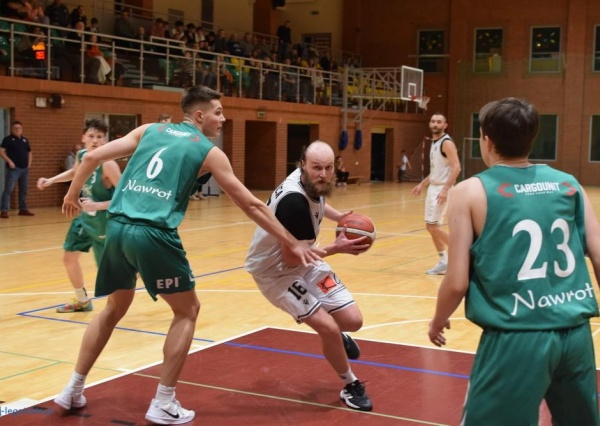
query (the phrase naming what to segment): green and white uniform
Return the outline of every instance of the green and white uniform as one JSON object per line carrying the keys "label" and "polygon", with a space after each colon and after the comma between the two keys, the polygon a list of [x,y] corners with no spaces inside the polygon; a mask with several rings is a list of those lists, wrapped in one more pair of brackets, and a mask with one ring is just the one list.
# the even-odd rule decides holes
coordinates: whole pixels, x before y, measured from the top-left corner
{"label": "green and white uniform", "polygon": [[129,161],[115,192],[109,211],[109,221],[107,229],[106,254],[102,260],[96,285],[96,296],[107,295],[119,289],[135,288],[136,272],[140,273],[150,295],[155,299],[157,293],[172,293],[190,290],[195,284],[193,275],[186,257],[177,229],[183,219],[190,196],[198,186],[198,173],[208,153],[214,146],[192,123],[184,122],[179,124],[171,123],[154,124],[146,129],[135,152]]}
{"label": "green and white uniform", "polygon": [[[104,250],[107,219],[107,213],[104,209],[91,213],[83,212],[72,221],[65,240],[63,247],[66,251],[71,251],[88,252],[90,247],[93,247],[96,263],[99,264]],[[83,187],[81,195],[94,201],[99,202],[111,200],[115,188],[106,188],[103,184],[103,169],[101,164],[86,181]],[[80,164],[83,157],[87,152],[87,149],[82,149],[77,154],[77,158]]]}
{"label": "green and white uniform", "polygon": [[535,165],[523,168],[513,168],[497,165],[476,176],[483,184],[487,199],[487,213],[483,230],[471,247],[471,265],[469,289],[466,298],[466,317],[484,329],[473,367],[463,419],[464,425],[537,425],[540,401],[545,398],[556,424],[599,425],[598,413],[595,362],[589,319],[598,315],[598,308],[585,259],[586,240],[583,196],[578,182],[574,177],[545,165]]}

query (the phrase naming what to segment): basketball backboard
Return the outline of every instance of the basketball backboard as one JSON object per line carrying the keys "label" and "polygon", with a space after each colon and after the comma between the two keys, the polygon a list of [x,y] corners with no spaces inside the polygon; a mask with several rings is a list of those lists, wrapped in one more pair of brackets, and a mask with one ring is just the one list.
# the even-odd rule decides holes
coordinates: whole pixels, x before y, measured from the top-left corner
{"label": "basketball backboard", "polygon": [[416,68],[405,66],[401,66],[401,91],[400,95],[401,99],[408,101],[412,101],[416,98],[421,98],[423,94],[423,70]]}

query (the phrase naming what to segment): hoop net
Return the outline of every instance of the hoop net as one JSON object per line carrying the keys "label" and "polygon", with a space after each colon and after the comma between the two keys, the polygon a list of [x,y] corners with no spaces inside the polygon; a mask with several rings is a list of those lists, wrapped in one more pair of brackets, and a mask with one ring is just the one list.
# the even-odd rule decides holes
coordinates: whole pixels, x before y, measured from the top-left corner
{"label": "hoop net", "polygon": [[411,101],[416,102],[418,106],[418,108],[422,109],[426,111],[427,109],[427,105],[430,101],[430,97],[424,96],[421,97],[417,96],[411,96]]}

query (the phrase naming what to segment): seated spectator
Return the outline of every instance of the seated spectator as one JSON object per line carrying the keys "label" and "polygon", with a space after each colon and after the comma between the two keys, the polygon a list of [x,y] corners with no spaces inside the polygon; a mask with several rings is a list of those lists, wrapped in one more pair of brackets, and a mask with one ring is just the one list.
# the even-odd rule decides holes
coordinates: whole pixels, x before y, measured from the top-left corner
{"label": "seated spectator", "polygon": [[336,181],[336,186],[340,186],[344,187],[347,186],[348,176],[349,178],[349,172],[347,172],[341,154],[335,157],[334,167],[335,167],[336,178],[337,182]]}
{"label": "seated spectator", "polygon": [[160,123],[171,123],[172,121],[172,116],[166,113],[161,113],[158,117],[157,122]]}
{"label": "seated spectator", "polygon": [[191,87],[193,81],[193,77],[195,70],[194,59],[191,51],[187,50],[184,53],[184,58],[178,59],[176,68],[175,79],[175,85],[185,88]]}
{"label": "seated spectator", "polygon": [[291,67],[291,61],[289,57],[285,58],[281,67],[282,77],[282,101],[298,102],[297,92],[298,88],[298,76],[297,69]]}
{"label": "seated spectator", "polygon": [[98,73],[96,77],[100,85],[101,84],[105,84],[108,76],[112,70],[112,68],[109,64],[105,58],[104,53],[100,49],[98,43],[98,36],[94,34],[90,36],[90,40],[86,48],[86,55],[91,58],[94,58],[101,63],[98,69]]}
{"label": "seated spectator", "polygon": [[87,28],[87,18],[84,6],[80,5],[78,7],[73,9],[70,16],[71,27],[75,29],[75,24],[80,21],[82,21]]}
{"label": "seated spectator", "polygon": [[86,27],[86,31],[96,33],[100,33],[99,22],[97,18],[96,17],[92,17],[90,22],[90,26]]}
{"label": "seated spectator", "polygon": [[187,46],[195,43],[199,43],[200,40],[198,35],[196,31],[196,26],[192,23],[188,23],[185,30],[184,31],[184,38],[183,40]]}
{"label": "seated spectator", "polygon": [[83,144],[80,142],[74,144],[71,150],[67,156],[64,161],[63,170],[64,171],[72,169],[75,163],[76,156],[77,152],[83,148]]}
{"label": "seated spectator", "polygon": [[0,16],[8,18],[15,19],[26,20],[30,14],[32,8],[30,4],[24,0],[2,0],[0,3]]}

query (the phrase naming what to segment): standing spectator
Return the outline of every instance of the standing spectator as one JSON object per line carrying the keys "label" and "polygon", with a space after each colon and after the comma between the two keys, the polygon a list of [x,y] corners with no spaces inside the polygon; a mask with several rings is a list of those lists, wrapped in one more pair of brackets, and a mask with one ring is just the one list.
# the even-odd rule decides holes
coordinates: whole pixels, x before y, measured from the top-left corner
{"label": "standing spectator", "polygon": [[23,127],[22,123],[18,121],[14,121],[11,126],[11,134],[5,137],[0,145],[0,156],[7,164],[4,192],[3,190],[0,203],[0,218],[9,219],[10,198],[18,182],[19,188],[18,199],[20,216],[33,216],[34,214],[28,210],[27,203],[27,199],[29,179],[29,172],[32,162],[32,152],[28,138],[23,136]]}
{"label": "standing spectator", "polygon": [[62,0],[53,0],[53,3],[52,3],[46,7],[45,14],[48,18],[51,25],[59,26],[61,27],[68,28],[71,22],[70,15],[69,11],[66,5],[62,3]]}
{"label": "standing spectator", "polygon": [[80,5],[78,7],[72,10],[70,17],[71,27],[75,29],[75,24],[80,21],[82,21],[83,22],[85,27],[87,27],[87,18],[84,6]]}
{"label": "standing spectator", "polygon": [[[130,39],[136,38],[136,32],[130,18],[130,14],[128,10],[123,9],[119,18],[115,22],[115,35],[119,37]],[[132,45],[131,41],[127,40],[122,40],[116,39],[115,42],[118,46],[125,47],[131,47]]]}
{"label": "standing spectator", "polygon": [[288,19],[284,24],[279,26],[277,30],[278,46],[278,56],[280,61],[282,61],[289,55],[292,41],[290,22]]}
{"label": "standing spectator", "polygon": [[335,162],[334,167],[335,165],[336,182],[336,186],[346,187],[350,172],[347,171],[342,157],[343,156],[339,155],[335,157]]}
{"label": "standing spectator", "polygon": [[[266,205],[255,197],[235,176],[227,156],[207,139],[218,136],[225,121],[219,92],[196,86],[189,89],[182,97],[183,122],[170,125],[174,132],[161,132],[163,125],[153,123],[140,126],[126,135],[84,156],[64,201],[63,210],[68,217],[78,213],[82,207],[78,197],[85,181],[102,162],[125,156],[131,157],[112,199],[106,237],[105,252],[99,267],[95,291],[96,296],[108,295],[106,306],[99,315],[95,316],[85,331],[76,365],[67,385],[54,401],[65,410],[83,408],[87,402],[83,392],[86,377],[109,340],[114,329],[130,308],[136,292],[136,272],[143,278],[145,287],[153,299],[162,298],[172,312],[172,320],[164,345],[164,360],[157,389],[145,415],[147,420],[161,424],[180,424],[192,421],[195,411],[184,409],[176,398],[175,389],[191,344],[200,307],[195,288],[195,280],[177,230],[188,207],[190,193],[195,189],[200,172],[211,173],[219,185],[245,213],[261,227],[276,236],[276,240],[293,254],[293,261],[305,264],[318,261],[320,257],[310,245],[293,237],[281,224]],[[176,284],[164,285],[174,277]],[[159,165],[148,172],[149,164]],[[130,187],[132,181],[136,181],[136,188]],[[130,405],[129,401],[123,401],[123,407]],[[157,265],[156,259],[165,260]]]}
{"label": "standing spectator", "polygon": [[[105,84],[108,76],[112,70],[111,65],[107,61],[105,57],[98,44],[98,36],[94,34],[90,36],[89,42],[86,47],[86,58],[94,59],[100,63],[95,78],[98,80],[99,84]],[[96,68],[94,65],[94,69]]]}
{"label": "standing spectator", "polygon": [[[458,184],[449,199],[450,243],[448,271],[439,288],[435,314],[429,325],[428,339],[439,348],[447,343],[443,331],[450,328],[450,317],[464,299],[466,317],[483,329],[468,383],[461,425],[539,425],[540,403],[545,400],[552,416],[551,425],[600,425],[595,358],[590,320],[599,314],[593,283],[600,279],[600,225],[586,192],[574,177],[544,164],[533,164],[528,160],[539,128],[539,115],[534,106],[525,101],[513,98],[505,98],[485,105],[479,112],[481,156],[488,169]],[[594,270],[595,280],[591,279],[586,257]]]}
{"label": "standing spectator", "polygon": [[[107,210],[110,204],[114,189],[120,179],[121,173],[119,166],[115,161],[106,161],[97,167],[93,173],[87,180],[82,191],[82,202],[83,210],[82,214],[74,218],[67,233],[63,247],[64,249],[63,262],[76,297],[69,303],[64,304],[55,310],[59,313],[85,312],[93,310],[93,304],[84,284],[84,275],[79,260],[82,252],[88,252],[92,247],[97,266],[104,252],[107,221]],[[72,180],[84,155],[105,144],[108,127],[102,119],[90,119],[85,122],[83,130],[82,140],[86,148],[78,151],[73,168],[65,171],[51,178],[38,178],[37,186],[39,190],[43,190],[55,183],[62,182],[67,182]]]}
{"label": "standing spectator", "polygon": [[227,43],[227,50],[231,56],[243,56],[243,54],[242,49],[238,40],[237,37],[236,33],[231,33],[229,39]]}
{"label": "standing spectator", "polygon": [[253,45],[251,34],[248,32],[246,32],[243,37],[239,42],[240,47],[242,52],[242,56],[247,57],[247,58],[251,57],[253,52],[255,48],[254,43]]}
{"label": "standing spectator", "polygon": [[67,156],[64,161],[63,170],[64,171],[71,170],[74,166],[76,160],[76,156],[79,151],[83,148],[83,146],[81,142],[77,142],[79,143],[74,144],[71,150]]}
{"label": "standing spectator", "polygon": [[445,116],[440,113],[436,113],[431,116],[429,127],[432,134],[432,144],[430,150],[430,174],[421,181],[412,191],[412,195],[419,195],[424,188],[428,186],[425,204],[425,224],[440,258],[438,263],[425,273],[432,275],[442,275],[446,273],[447,261],[448,232],[442,229],[449,193],[460,173],[461,167],[456,146],[451,138],[446,132],[448,124]]}
{"label": "standing spectator", "polygon": [[96,17],[92,17],[90,21],[90,26],[85,29],[86,31],[96,33],[96,34],[100,33],[99,22],[97,18]]}
{"label": "standing spectator", "polygon": [[32,8],[30,4],[24,0],[2,0],[0,3],[0,15],[7,18],[25,20],[30,16]]}
{"label": "standing spectator", "polygon": [[65,47],[69,57],[72,68],[72,72],[75,74],[79,73],[79,76],[76,75],[75,81],[80,81],[81,75],[82,73],[86,82],[94,84],[100,84],[99,75],[102,65],[98,57],[90,56],[84,54],[84,69],[81,71],[81,49],[83,48],[85,54],[86,44],[81,45],[85,38],[85,33],[84,35],[85,26],[82,21],[78,21],[75,25],[75,31],[70,31],[68,35],[67,34],[68,43]]}
{"label": "standing spectator", "polygon": [[195,43],[199,43],[200,39],[198,33],[196,32],[196,28],[195,24],[191,23],[188,23],[184,32],[184,41],[186,46],[189,46]]}
{"label": "standing spectator", "polygon": [[[352,338],[344,332],[360,330],[363,322],[361,313],[348,289],[325,261],[307,265],[289,261],[288,250],[258,226],[254,233],[244,267],[251,274],[262,294],[275,306],[290,314],[297,323],[304,323],[318,333],[324,356],[344,384],[339,396],[348,407],[363,411],[372,411],[372,403],[365,391],[364,383],[360,382],[353,372],[348,360],[360,357],[360,350]],[[350,212],[342,213],[327,204],[326,197],[330,195],[335,181],[334,170],[334,153],[329,145],[321,141],[315,141],[308,146],[302,156],[300,167],[290,174],[269,198],[268,206],[286,229],[300,240],[317,241],[323,218],[338,222]],[[366,251],[369,247],[364,237],[352,240],[346,238],[345,232],[341,232],[334,242],[325,247],[326,256],[341,253],[357,255]]]}
{"label": "standing spectator", "polygon": [[404,180],[406,180],[407,175],[407,171],[408,169],[412,169],[412,167],[408,158],[406,154],[406,150],[404,149],[402,150],[401,151],[401,164],[399,168],[398,179],[398,183],[400,183]]}
{"label": "standing spectator", "polygon": [[214,40],[213,51],[216,53],[226,53],[227,51],[227,40],[225,36],[225,32],[223,29],[219,29],[217,35],[216,35]]}

